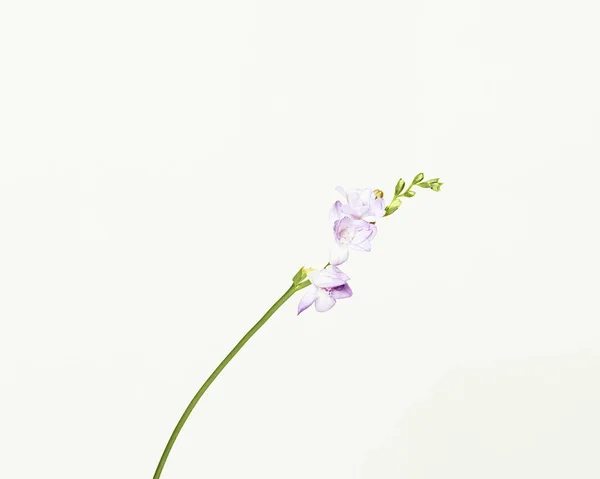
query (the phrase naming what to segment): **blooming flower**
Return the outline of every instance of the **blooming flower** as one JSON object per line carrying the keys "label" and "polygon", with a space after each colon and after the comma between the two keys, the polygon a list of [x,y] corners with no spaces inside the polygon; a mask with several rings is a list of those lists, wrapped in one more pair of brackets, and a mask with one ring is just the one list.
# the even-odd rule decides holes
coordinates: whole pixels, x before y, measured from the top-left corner
{"label": "blooming flower", "polygon": [[385,215],[385,202],[383,198],[377,198],[374,191],[370,189],[354,189],[346,191],[340,187],[335,188],[346,200],[346,205],[339,200],[335,202],[330,214],[332,220],[340,219],[345,215],[355,219],[360,219],[370,222],[374,222]]}
{"label": "blooming flower", "polygon": [[366,221],[353,219],[349,217],[345,217],[334,222],[334,236],[337,243],[330,251],[330,263],[336,266],[345,262],[349,256],[349,249],[367,252],[371,250],[371,241],[374,237],[377,231],[376,226]]}
{"label": "blooming flower", "polygon": [[314,303],[316,311],[323,312],[328,311],[336,304],[336,300],[351,297],[353,293],[347,282],[350,278],[340,270],[337,266],[329,265],[325,269],[319,270],[315,270],[309,273],[308,277],[312,284],[308,287],[309,289],[306,294],[302,297],[298,306],[298,314],[305,310]]}

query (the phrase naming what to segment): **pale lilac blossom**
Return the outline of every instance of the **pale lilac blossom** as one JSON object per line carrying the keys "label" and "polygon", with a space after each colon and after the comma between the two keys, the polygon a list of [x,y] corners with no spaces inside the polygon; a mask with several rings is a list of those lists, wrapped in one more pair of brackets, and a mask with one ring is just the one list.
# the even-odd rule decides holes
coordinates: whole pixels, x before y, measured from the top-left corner
{"label": "pale lilac blossom", "polygon": [[374,222],[385,215],[385,202],[383,198],[377,198],[373,189],[353,189],[346,191],[340,187],[335,188],[344,198],[347,203],[343,203],[339,200],[335,202],[330,213],[331,219],[335,221],[344,217],[348,216],[354,219],[364,220],[370,222]]}
{"label": "pale lilac blossom", "polygon": [[325,269],[312,271],[307,275],[312,284],[307,288],[308,290],[301,300],[298,306],[298,315],[313,304],[318,312],[324,312],[329,310],[335,305],[337,300],[351,297],[353,293],[347,282],[350,278],[340,270],[337,266],[329,265]]}
{"label": "pale lilac blossom", "polygon": [[337,266],[348,260],[350,249],[358,251],[371,251],[371,241],[375,236],[377,232],[376,226],[366,221],[362,220],[353,219],[349,217],[345,217],[335,221],[333,227],[336,244],[330,251],[330,263]]}

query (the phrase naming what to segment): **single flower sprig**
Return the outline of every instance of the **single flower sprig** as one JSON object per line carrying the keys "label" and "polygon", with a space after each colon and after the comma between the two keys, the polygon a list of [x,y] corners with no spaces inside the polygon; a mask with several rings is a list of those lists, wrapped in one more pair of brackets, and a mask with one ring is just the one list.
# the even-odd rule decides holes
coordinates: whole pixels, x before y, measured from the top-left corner
{"label": "single flower sprig", "polygon": [[397,182],[394,193],[394,197],[390,203],[385,209],[385,216],[389,216],[399,209],[402,203],[401,197],[410,198],[415,196],[416,192],[412,190],[413,186],[418,186],[422,188],[429,188],[438,193],[443,183],[439,181],[439,178],[432,179],[424,181],[424,173],[420,173],[414,177],[414,178],[406,190],[404,190],[406,183],[402,178]]}
{"label": "single flower sprig", "polygon": [[402,202],[401,197],[411,197],[416,194],[411,188],[416,185],[420,187],[439,191],[442,184],[438,178],[424,181],[424,175],[420,172],[405,191],[405,183],[401,178],[397,184],[392,202],[386,207],[383,198],[383,192],[379,190],[361,189],[345,190],[339,187],[337,189],[344,199],[344,203],[336,200],[330,212],[330,217],[333,221],[334,235],[337,245],[335,250],[331,250],[330,261],[320,270],[303,267],[293,276],[291,285],[288,289],[241,339],[210,375],[191,400],[176,425],[162,453],[152,479],[160,479],[163,470],[172,448],[179,434],[198,402],[218,376],[243,347],[280,307],[297,292],[308,288],[298,306],[298,315],[314,304],[316,311],[323,312],[330,310],[335,304],[337,300],[349,298],[354,295],[348,283],[349,277],[337,266],[348,260],[348,249],[363,251],[367,252],[371,250],[371,241],[377,232],[376,221],[384,216],[389,216],[398,209]]}

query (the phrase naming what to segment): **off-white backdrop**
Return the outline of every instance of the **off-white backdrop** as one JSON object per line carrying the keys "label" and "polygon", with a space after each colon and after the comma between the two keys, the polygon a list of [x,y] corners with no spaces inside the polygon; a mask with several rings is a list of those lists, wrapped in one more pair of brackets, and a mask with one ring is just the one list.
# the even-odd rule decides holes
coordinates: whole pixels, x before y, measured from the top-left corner
{"label": "off-white backdrop", "polygon": [[12,479],[150,478],[168,436],[189,399],[218,362],[284,290],[299,266],[325,264],[332,237],[327,217],[337,186],[382,188],[389,196],[396,180],[423,171],[446,182],[441,193],[422,191],[382,223],[371,254],[354,255],[345,267],[356,295],[323,315],[310,310],[296,318],[296,298],[282,308],[216,381],[184,429],[164,472],[163,478],[364,479],[596,478],[600,476],[600,318],[597,308],[599,259],[598,206],[600,91],[598,7],[595,1],[303,1],[45,2],[8,0],[0,8],[0,372],[0,476]]}

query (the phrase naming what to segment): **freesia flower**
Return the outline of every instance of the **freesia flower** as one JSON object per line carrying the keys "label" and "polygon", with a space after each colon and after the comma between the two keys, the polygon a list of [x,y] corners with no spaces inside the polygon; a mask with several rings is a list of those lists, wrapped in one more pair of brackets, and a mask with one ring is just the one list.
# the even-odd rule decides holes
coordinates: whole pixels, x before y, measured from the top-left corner
{"label": "freesia flower", "polygon": [[298,306],[298,315],[314,303],[316,311],[323,312],[328,311],[335,305],[337,300],[351,297],[353,293],[347,282],[350,278],[345,274],[335,265],[329,265],[325,269],[312,271],[307,275],[311,283],[308,291],[302,298]]}
{"label": "freesia flower", "polygon": [[374,222],[385,215],[385,202],[383,198],[377,198],[374,191],[370,189],[353,189],[346,191],[339,186],[335,189],[346,199],[346,205],[339,200],[335,202],[330,214],[332,220],[340,219],[344,216],[348,216],[354,219],[360,219],[370,222]]}
{"label": "freesia flower", "polygon": [[330,251],[330,263],[336,266],[345,262],[348,258],[350,249],[367,252],[371,250],[371,241],[374,237],[377,231],[376,226],[366,221],[353,219],[349,217],[345,217],[334,222],[334,236],[337,243]]}
{"label": "freesia flower", "polygon": [[303,267],[299,269],[291,279],[291,285],[285,292],[248,331],[221,362],[200,388],[188,405],[174,429],[158,462],[153,479],[159,479],[172,448],[181,430],[198,402],[217,377],[244,346],[278,309],[296,293],[305,290],[305,294],[299,302],[297,310],[299,315],[313,304],[318,312],[328,311],[336,304],[337,300],[351,297],[353,293],[348,283],[349,277],[339,269],[338,265],[347,261],[350,249],[362,251],[371,251],[371,241],[377,233],[376,221],[385,216],[389,216],[398,210],[404,199],[415,196],[414,186],[439,191],[442,184],[437,177],[426,181],[423,173],[418,173],[406,189],[406,181],[399,179],[394,190],[393,197],[387,208],[383,199],[383,192],[379,190],[363,189],[355,189],[346,191],[340,187],[336,189],[344,198],[345,203],[341,201],[336,201],[330,213],[332,220],[336,245],[330,252],[330,261],[324,269],[319,270]]}

